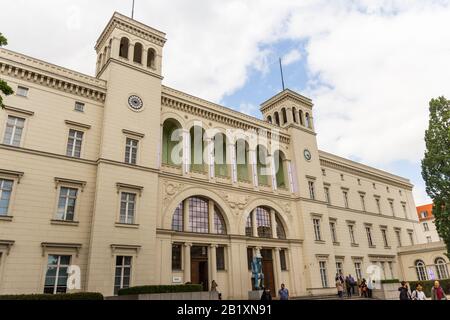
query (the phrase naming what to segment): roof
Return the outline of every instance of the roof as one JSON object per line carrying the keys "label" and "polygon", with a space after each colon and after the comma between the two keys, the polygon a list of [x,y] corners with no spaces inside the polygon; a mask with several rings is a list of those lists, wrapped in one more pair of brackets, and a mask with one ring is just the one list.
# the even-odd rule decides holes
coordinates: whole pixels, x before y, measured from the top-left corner
{"label": "roof", "polygon": [[[432,213],[433,203],[419,206],[416,207],[417,213],[420,222],[421,221],[430,220],[434,218],[433,214]],[[427,213],[427,215],[424,219],[421,214],[423,212],[426,211]]]}
{"label": "roof", "polygon": [[261,106],[260,110],[263,111],[272,105],[280,101],[290,99],[295,100],[312,108],[313,106],[312,100],[300,94],[289,89],[286,89],[272,97],[261,104]]}

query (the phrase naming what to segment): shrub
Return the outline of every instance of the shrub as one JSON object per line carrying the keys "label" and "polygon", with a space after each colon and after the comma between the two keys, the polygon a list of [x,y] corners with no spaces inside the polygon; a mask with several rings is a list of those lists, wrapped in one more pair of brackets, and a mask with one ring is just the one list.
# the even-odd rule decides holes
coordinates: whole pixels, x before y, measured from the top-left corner
{"label": "shrub", "polygon": [[30,294],[8,295],[0,295],[0,300],[104,300],[104,296],[100,293],[86,292],[79,292],[81,293],[61,294]]}
{"label": "shrub", "polygon": [[199,292],[203,291],[202,285],[194,284],[187,284],[183,285],[156,285],[140,286],[121,289],[117,292],[119,296],[127,295],[146,294],[168,293],[191,292]]}
{"label": "shrub", "polygon": [[[430,280],[428,281],[411,281],[409,282],[411,291],[415,290],[416,285],[419,283],[423,286],[423,291],[427,297],[431,297],[431,290],[434,284],[434,280]],[[437,280],[439,281],[441,286],[444,290],[446,294],[450,294],[450,279],[445,279],[441,280]]]}

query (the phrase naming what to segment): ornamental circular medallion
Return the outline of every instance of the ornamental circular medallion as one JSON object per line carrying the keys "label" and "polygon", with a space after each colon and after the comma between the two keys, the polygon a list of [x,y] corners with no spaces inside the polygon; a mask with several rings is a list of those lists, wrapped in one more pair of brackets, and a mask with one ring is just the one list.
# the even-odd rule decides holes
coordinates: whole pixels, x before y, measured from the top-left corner
{"label": "ornamental circular medallion", "polygon": [[131,95],[128,99],[128,104],[131,109],[135,111],[140,111],[143,107],[143,102],[141,98],[139,96],[135,95]]}
{"label": "ornamental circular medallion", "polygon": [[307,161],[310,161],[312,157],[312,156],[309,150],[307,149],[305,149],[304,152],[304,156]]}

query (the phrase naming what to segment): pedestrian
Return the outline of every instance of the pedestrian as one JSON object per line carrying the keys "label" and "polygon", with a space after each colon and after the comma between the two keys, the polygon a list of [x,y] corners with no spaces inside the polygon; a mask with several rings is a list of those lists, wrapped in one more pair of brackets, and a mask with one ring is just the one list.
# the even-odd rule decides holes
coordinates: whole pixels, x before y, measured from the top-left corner
{"label": "pedestrian", "polygon": [[269,289],[266,289],[264,286],[263,288],[263,292],[261,297],[261,301],[271,301],[272,299],[272,297]]}
{"label": "pedestrian", "polygon": [[289,300],[289,292],[287,288],[286,289],[284,282],[282,285],[281,283],[281,288],[278,292],[280,300]]}
{"label": "pedestrian", "polygon": [[336,282],[336,287],[338,292],[338,296],[341,300],[343,297],[343,293],[344,291],[343,284],[338,276],[337,278],[336,276],[335,280]]}
{"label": "pedestrian", "polygon": [[211,291],[217,291],[217,288],[218,286],[215,280],[212,280],[211,287]]}
{"label": "pedestrian", "polygon": [[447,300],[447,298],[445,293],[443,289],[440,285],[439,281],[436,281],[435,280],[434,285],[431,290],[431,299],[434,300]]}
{"label": "pedestrian", "polygon": [[367,294],[368,298],[372,298],[373,296],[373,290],[375,287],[375,280],[373,280],[369,279],[367,286]]}
{"label": "pedestrian", "polygon": [[362,297],[366,297],[367,298],[368,296],[367,291],[368,291],[366,279],[363,278],[360,285],[361,295]]}
{"label": "pedestrian", "polygon": [[355,285],[356,287],[356,282],[354,278],[353,279],[352,275],[349,275],[352,292],[352,295],[355,295],[356,294]]}
{"label": "pedestrian", "polygon": [[347,276],[345,279],[345,284],[347,296],[349,298],[351,298],[352,294],[352,290],[350,276]]}
{"label": "pedestrian", "polygon": [[423,291],[422,285],[419,282],[416,286],[415,290],[412,292],[411,297],[412,300],[426,300],[426,297]]}
{"label": "pedestrian", "polygon": [[400,292],[399,297],[400,300],[411,300],[411,297],[407,283],[404,281],[401,282],[401,287],[399,287],[398,291]]}

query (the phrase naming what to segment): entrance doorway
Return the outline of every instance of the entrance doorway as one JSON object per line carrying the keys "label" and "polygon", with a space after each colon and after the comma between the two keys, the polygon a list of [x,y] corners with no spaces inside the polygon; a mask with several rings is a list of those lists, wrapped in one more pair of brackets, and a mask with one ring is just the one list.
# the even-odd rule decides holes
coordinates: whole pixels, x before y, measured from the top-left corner
{"label": "entrance doorway", "polygon": [[268,289],[269,289],[273,297],[277,296],[276,295],[276,291],[274,277],[273,258],[272,249],[263,249],[261,250],[262,262],[262,271],[264,275],[264,286]]}
{"label": "entrance doorway", "polygon": [[204,246],[191,246],[191,282],[194,284],[201,284],[204,291],[209,291],[208,265],[208,247]]}

